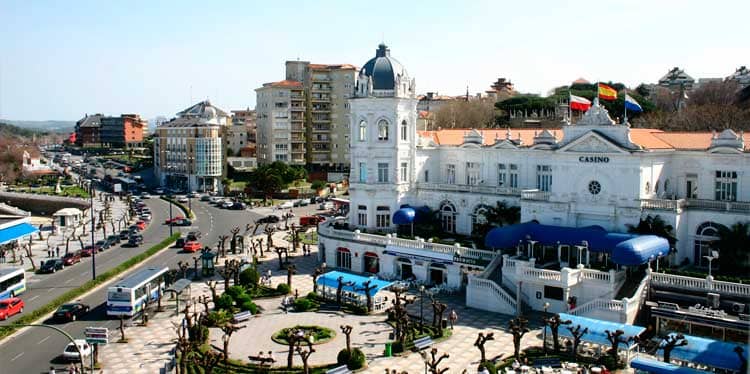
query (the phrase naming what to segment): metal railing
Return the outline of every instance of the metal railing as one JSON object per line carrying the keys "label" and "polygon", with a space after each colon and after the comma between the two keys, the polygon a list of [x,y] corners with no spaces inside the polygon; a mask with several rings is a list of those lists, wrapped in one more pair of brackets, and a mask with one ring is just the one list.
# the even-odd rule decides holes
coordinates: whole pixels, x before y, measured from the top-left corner
{"label": "metal railing", "polygon": [[510,195],[517,196],[521,194],[521,190],[517,188],[495,186],[477,185],[453,184],[429,183],[416,183],[417,189],[439,191],[476,193],[500,195]]}

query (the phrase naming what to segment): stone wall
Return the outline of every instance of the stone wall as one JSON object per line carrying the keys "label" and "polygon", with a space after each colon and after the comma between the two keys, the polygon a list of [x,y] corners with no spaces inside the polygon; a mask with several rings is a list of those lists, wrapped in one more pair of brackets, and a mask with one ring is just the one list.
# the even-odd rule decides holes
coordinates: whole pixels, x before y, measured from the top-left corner
{"label": "stone wall", "polygon": [[50,216],[60,209],[72,207],[84,210],[88,208],[89,204],[87,200],[76,198],[57,196],[43,195],[2,191],[0,194],[0,202],[4,203],[17,208],[30,212],[34,215],[46,216]]}

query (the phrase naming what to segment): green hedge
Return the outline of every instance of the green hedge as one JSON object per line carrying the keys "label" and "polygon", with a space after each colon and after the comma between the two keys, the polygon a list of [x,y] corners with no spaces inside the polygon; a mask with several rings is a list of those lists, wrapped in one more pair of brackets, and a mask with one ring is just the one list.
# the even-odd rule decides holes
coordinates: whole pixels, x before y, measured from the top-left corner
{"label": "green hedge", "polygon": [[[146,251],[135,256],[122,263],[116,267],[105,272],[96,277],[94,280],[90,280],[84,284],[63,294],[47,304],[18,319],[15,323],[22,324],[31,324],[43,316],[56,310],[59,306],[77,298],[100,284],[109,280],[140,263],[161,250],[167,247],[180,236],[176,233],[157,244],[151,247]],[[15,331],[20,326],[15,326],[11,325],[0,327],[0,340],[4,339]]]}
{"label": "green hedge", "polygon": [[176,201],[177,200],[170,199],[165,196],[160,196],[161,199],[171,203],[175,205],[180,209],[191,219],[195,219],[195,215],[192,210],[188,210],[190,209],[181,203]]}

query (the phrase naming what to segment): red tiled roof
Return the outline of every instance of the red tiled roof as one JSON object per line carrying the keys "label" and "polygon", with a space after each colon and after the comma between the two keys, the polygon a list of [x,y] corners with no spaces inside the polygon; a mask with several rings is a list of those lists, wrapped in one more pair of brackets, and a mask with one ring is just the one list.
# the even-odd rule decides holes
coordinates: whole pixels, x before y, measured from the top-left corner
{"label": "red tiled roof", "polygon": [[313,69],[357,69],[356,67],[350,64],[309,64],[310,68]]}
{"label": "red tiled roof", "polygon": [[290,80],[285,80],[281,81],[268,83],[266,84],[272,87],[302,87],[302,83],[298,81]]}

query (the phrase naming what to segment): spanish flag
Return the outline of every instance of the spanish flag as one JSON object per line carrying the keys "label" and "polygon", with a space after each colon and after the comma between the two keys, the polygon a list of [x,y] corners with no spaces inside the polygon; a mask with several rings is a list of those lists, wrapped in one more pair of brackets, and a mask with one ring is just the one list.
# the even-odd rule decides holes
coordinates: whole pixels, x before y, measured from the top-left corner
{"label": "spanish flag", "polygon": [[613,88],[607,85],[600,83],[598,85],[598,94],[599,98],[606,100],[616,100],[617,98],[617,91]]}

